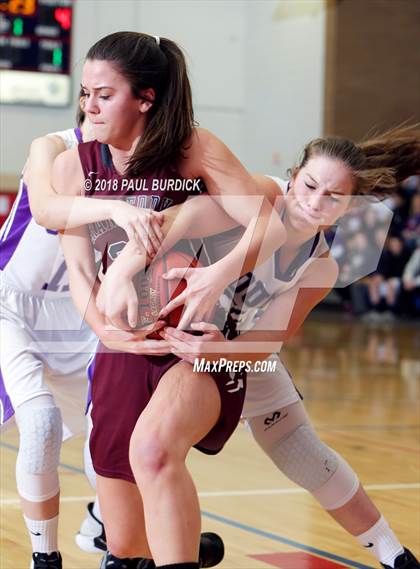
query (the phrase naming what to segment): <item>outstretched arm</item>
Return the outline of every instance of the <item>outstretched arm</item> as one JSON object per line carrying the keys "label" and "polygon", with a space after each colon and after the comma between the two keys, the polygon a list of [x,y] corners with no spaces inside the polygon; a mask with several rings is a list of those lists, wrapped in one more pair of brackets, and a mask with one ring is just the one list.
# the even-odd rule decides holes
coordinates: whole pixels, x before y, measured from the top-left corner
{"label": "outstretched arm", "polygon": [[[31,145],[29,157],[24,171],[24,181],[27,187],[31,211],[34,218],[39,224],[51,229],[74,228],[85,224],[112,218],[115,223],[123,228],[130,239],[137,240],[152,253],[156,252],[161,240],[160,225],[163,221],[160,213],[149,210],[140,210],[122,201],[114,199],[92,199],[84,197],[84,182],[82,169],[78,157],[77,147],[67,151],[72,156],[71,167],[68,159],[62,157],[67,155],[65,143],[62,138],[57,135],[48,135],[34,140]],[[67,195],[57,191],[55,187],[57,180],[64,180],[68,190]],[[77,178],[71,186],[70,180],[74,174]],[[55,183],[50,182],[54,174]]]}
{"label": "outstretched arm", "polygon": [[284,342],[294,335],[304,322],[312,310],[328,294],[335,284],[338,274],[337,262],[330,258],[319,258],[310,265],[300,281],[292,288],[274,298],[266,308],[262,316],[257,320],[252,329],[244,331],[239,336],[232,340],[226,340],[218,329],[213,325],[204,322],[196,324],[191,324],[192,329],[203,331],[204,336],[195,336],[173,328],[166,328],[161,335],[171,344],[173,353],[193,363],[194,359],[203,357],[211,361],[218,361],[222,358],[234,361],[249,361],[253,362],[264,359],[272,353],[279,352]]}
{"label": "outstretched arm", "polygon": [[[126,332],[112,329],[106,319],[96,307],[96,297],[99,285],[93,250],[87,228],[83,226],[62,232],[61,241],[69,275],[70,288],[73,300],[81,315],[105,345],[111,349],[121,351],[133,353],[143,353],[158,355],[165,354],[169,351],[165,342],[159,342],[152,340],[143,341],[152,329],[133,332]],[[79,172],[75,161],[77,157],[67,153],[62,162],[54,169],[52,181],[59,194],[65,194],[77,187]],[[161,323],[156,323],[155,328],[160,327]]]}
{"label": "outstretched arm", "polygon": [[[131,279],[148,265],[152,259],[135,242],[130,241],[119,254],[117,258],[108,270],[100,288],[97,300],[97,306],[115,325],[123,329],[127,327],[125,315],[130,326],[135,327],[137,323],[138,307],[138,301]],[[163,222],[161,229],[163,237],[162,244],[155,258],[170,250],[181,239],[205,237],[224,232],[238,225],[222,208],[218,206],[219,199],[204,195],[192,198],[182,204],[166,209],[163,213]],[[122,287],[122,282],[131,284]]]}
{"label": "outstretched arm", "polygon": [[[177,306],[186,305],[178,328],[186,328],[190,321],[206,319],[225,288],[239,277],[267,259],[285,241],[286,233],[278,212],[270,201],[260,190],[256,181],[222,142],[210,133],[198,128],[193,136],[189,153],[182,172],[185,177],[202,177],[210,194],[219,197],[222,206],[229,216],[246,228],[240,240],[229,254],[209,267],[204,268],[190,269],[184,276],[188,283],[186,289],[166,306],[160,315],[164,317]],[[180,278],[179,270],[173,268],[169,273],[171,278]]]}

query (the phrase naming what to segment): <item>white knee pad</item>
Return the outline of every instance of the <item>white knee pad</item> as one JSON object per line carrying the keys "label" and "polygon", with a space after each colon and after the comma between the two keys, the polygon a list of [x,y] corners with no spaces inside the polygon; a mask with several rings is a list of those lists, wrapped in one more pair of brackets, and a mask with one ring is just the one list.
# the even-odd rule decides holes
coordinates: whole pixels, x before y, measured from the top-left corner
{"label": "white knee pad", "polygon": [[62,438],[62,419],[60,410],[54,406],[36,407],[24,404],[16,410],[16,418],[20,434],[19,452],[16,464],[16,476],[18,492],[26,500],[36,502],[44,502],[59,493],[58,468]]}
{"label": "white knee pad", "polygon": [[331,477],[337,469],[338,463],[338,457],[323,443],[320,440],[310,425],[305,424],[300,426],[289,435],[279,441],[279,443],[266,452],[285,475],[297,484],[311,492],[323,486]]}
{"label": "white knee pad", "polygon": [[344,459],[339,455],[330,449],[337,457],[337,468],[333,475],[326,482],[323,486],[312,492],[313,495],[326,510],[334,510],[343,506],[352,499],[360,487],[360,482],[356,474]]}
{"label": "white knee pad", "polygon": [[340,507],[352,498],[358,489],[359,483],[357,476],[345,461],[340,456],[321,441],[310,425],[306,424],[300,426],[288,436],[280,440],[278,444],[266,452],[274,462],[286,476],[300,486],[312,493],[325,509],[332,510]]}

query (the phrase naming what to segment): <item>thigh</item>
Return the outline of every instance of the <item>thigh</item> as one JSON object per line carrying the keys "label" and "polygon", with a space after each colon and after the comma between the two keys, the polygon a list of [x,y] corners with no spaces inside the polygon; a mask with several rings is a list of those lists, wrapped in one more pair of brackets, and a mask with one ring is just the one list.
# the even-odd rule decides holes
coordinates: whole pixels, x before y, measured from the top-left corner
{"label": "thigh", "polygon": [[0,360],[1,372],[5,390],[10,399],[12,406],[15,408],[30,399],[39,395],[50,393],[49,389],[44,380],[44,365],[42,361],[41,356],[38,352],[32,345],[32,336],[29,331],[17,322],[2,317],[0,321],[0,332],[2,341],[0,355]]}
{"label": "thigh", "polygon": [[177,364],[179,360],[174,355],[152,358],[130,354],[112,352],[101,346],[90,367],[89,372],[92,382],[92,414],[93,428],[90,439],[90,447],[93,463],[96,473],[109,478],[117,478],[134,483],[135,481],[129,462],[129,451],[130,439],[138,419],[150,400],[153,392],[160,379],[169,368]]}
{"label": "thigh", "polygon": [[246,394],[244,406],[242,414],[243,418],[247,419],[264,415],[269,415],[275,412],[279,409],[287,406],[300,400],[300,396],[294,384],[290,374],[278,356],[275,353],[268,358],[270,362],[276,362],[276,367],[275,371],[271,372],[248,373]]}
{"label": "thigh", "polygon": [[150,439],[163,444],[166,448],[184,458],[189,449],[205,437],[218,421],[221,410],[221,400],[218,388],[210,373],[194,373],[191,364],[184,362],[179,362],[168,370],[162,377],[147,406],[139,418],[133,433],[132,444],[146,435]]}
{"label": "thigh", "polygon": [[80,372],[72,374],[63,374],[46,372],[44,380],[53,396],[57,406],[60,408],[63,420],[63,440],[67,440],[70,437],[84,433],[86,429],[86,418],[85,413],[87,405],[87,377],[86,370],[81,370]]}

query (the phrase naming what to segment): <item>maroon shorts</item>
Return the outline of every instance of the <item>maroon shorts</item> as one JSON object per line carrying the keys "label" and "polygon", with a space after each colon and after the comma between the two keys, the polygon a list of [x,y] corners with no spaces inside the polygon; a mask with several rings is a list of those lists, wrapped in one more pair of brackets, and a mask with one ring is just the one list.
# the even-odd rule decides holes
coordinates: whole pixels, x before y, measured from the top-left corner
{"label": "maroon shorts", "polygon": [[[95,472],[101,476],[121,479],[131,482],[135,482],[129,462],[129,446],[132,433],[140,415],[147,405],[162,376],[174,365],[181,360],[173,355],[150,357],[109,351],[100,343],[100,350],[95,356],[90,372],[92,383],[92,412],[93,428],[90,439],[90,448]],[[208,454],[216,454],[221,450],[235,429],[240,419],[245,396],[246,382],[246,373],[215,372],[211,374],[218,388],[221,399],[221,412],[217,423],[211,430],[195,447],[202,452]]]}

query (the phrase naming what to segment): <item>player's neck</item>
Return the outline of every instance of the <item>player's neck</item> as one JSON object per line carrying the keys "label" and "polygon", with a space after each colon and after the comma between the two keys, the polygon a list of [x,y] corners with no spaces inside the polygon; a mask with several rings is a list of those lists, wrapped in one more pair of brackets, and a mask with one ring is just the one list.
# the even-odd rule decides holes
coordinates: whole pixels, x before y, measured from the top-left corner
{"label": "player's neck", "polygon": [[132,156],[141,137],[140,134],[134,138],[130,144],[119,145],[117,142],[115,145],[109,145],[109,149],[112,157],[112,161],[116,170],[123,175],[127,167],[128,162]]}
{"label": "player's neck", "polygon": [[283,221],[284,221],[285,228],[287,233],[287,237],[283,247],[293,250],[294,249],[298,249],[305,243],[314,238],[317,233],[318,232],[310,228],[306,231],[302,230],[302,228],[295,228],[286,215]]}

